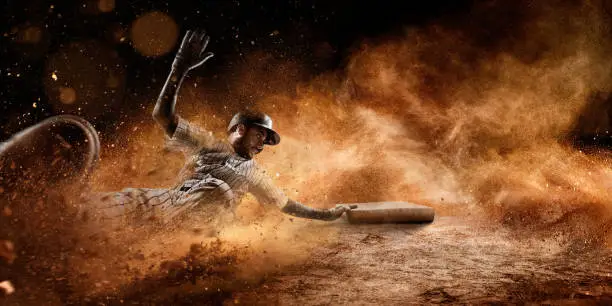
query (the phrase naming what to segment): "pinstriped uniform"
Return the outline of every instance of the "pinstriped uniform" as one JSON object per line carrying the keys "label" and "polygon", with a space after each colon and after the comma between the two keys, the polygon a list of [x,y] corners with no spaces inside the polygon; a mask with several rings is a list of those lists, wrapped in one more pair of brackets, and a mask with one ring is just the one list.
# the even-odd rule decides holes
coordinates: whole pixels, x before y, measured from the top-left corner
{"label": "pinstriped uniform", "polygon": [[237,155],[229,143],[217,139],[209,132],[203,131],[180,117],[178,125],[173,135],[169,140],[169,146],[182,150],[189,158],[184,168],[181,172],[182,181],[172,189],[161,189],[127,188],[120,192],[100,195],[94,200],[97,212],[87,212],[95,216],[103,218],[126,217],[140,219],[153,217],[168,221],[187,212],[195,210],[200,206],[213,204],[231,206],[238,202],[247,193],[252,193],[262,204],[273,204],[281,208],[286,204],[288,199],[284,193],[274,185],[270,178],[256,163],[253,159],[248,159]]}

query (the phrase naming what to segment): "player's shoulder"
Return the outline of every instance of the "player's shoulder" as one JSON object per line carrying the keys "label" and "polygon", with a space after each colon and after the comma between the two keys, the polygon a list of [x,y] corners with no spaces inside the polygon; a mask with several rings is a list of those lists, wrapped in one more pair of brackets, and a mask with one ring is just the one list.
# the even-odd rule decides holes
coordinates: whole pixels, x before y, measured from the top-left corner
{"label": "player's shoulder", "polygon": [[225,141],[216,139],[214,141],[207,143],[204,145],[202,145],[198,148],[197,153],[201,155],[203,154],[216,153],[220,153],[231,154],[233,153],[233,149],[231,145]]}
{"label": "player's shoulder", "polygon": [[242,163],[242,167],[245,171],[246,177],[250,177],[255,179],[265,175],[265,169],[264,169],[253,159],[244,159]]}

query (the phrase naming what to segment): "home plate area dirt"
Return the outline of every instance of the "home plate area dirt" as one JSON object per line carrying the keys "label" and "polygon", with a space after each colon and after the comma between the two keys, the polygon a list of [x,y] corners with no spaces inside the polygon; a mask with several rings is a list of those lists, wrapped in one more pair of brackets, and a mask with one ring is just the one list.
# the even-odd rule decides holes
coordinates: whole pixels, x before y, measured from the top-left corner
{"label": "home plate area dirt", "polygon": [[442,217],[427,225],[357,225],[341,224],[338,242],[318,248],[304,264],[295,265],[267,278],[259,287],[251,291],[234,293],[235,301],[287,304],[412,304],[435,303],[562,303],[585,302],[603,304],[612,302],[612,253],[601,249],[591,251],[562,249],[553,239],[520,239],[513,233],[474,224],[471,220],[451,217]]}

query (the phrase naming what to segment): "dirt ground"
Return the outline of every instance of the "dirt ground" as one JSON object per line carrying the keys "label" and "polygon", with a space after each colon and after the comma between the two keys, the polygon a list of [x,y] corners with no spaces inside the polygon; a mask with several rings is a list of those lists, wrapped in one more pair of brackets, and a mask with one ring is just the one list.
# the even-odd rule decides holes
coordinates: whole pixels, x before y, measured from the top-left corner
{"label": "dirt ground", "polygon": [[324,304],[412,304],[435,303],[521,303],[529,302],[558,304],[587,303],[607,304],[612,302],[612,253],[608,250],[598,250],[574,252],[559,249],[554,241],[517,241],[513,233],[500,230],[491,230],[462,218],[440,217],[431,224],[415,225],[371,225],[329,224],[340,228],[340,242],[318,248],[306,263],[297,265],[271,276],[256,289],[235,294],[234,298],[238,301],[267,303],[319,305]]}
{"label": "dirt ground", "polygon": [[170,236],[131,236],[137,239],[118,248],[102,241],[89,249],[67,244],[61,249],[45,249],[45,242],[57,239],[49,236],[28,247],[27,253],[44,254],[45,262],[33,255],[19,255],[8,273],[17,290],[15,294],[3,297],[3,305],[60,305],[191,305],[274,304],[288,305],[369,304],[480,304],[484,303],[602,304],[612,304],[612,251],[606,246],[593,246],[584,241],[569,241],[563,235],[540,235],[488,224],[480,218],[440,216],[431,224],[352,225],[341,219],[330,223],[282,218],[272,226],[259,224],[213,233],[200,230],[185,239],[184,233]]}

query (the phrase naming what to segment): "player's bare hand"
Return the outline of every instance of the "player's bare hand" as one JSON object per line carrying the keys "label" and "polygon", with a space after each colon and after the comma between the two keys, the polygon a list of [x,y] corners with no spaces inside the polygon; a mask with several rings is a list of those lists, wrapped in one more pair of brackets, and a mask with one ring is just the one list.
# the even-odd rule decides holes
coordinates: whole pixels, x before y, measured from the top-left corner
{"label": "player's bare hand", "polygon": [[341,217],[344,213],[353,209],[355,209],[359,206],[355,205],[348,205],[350,206],[340,205],[342,206],[337,206],[328,210],[331,212],[331,216],[329,220],[328,218],[329,221],[335,220]]}
{"label": "player's bare hand", "polygon": [[209,59],[215,55],[211,52],[205,52],[210,39],[203,30],[188,30],[185,35],[175,57],[172,67],[180,72],[185,73],[202,65]]}

